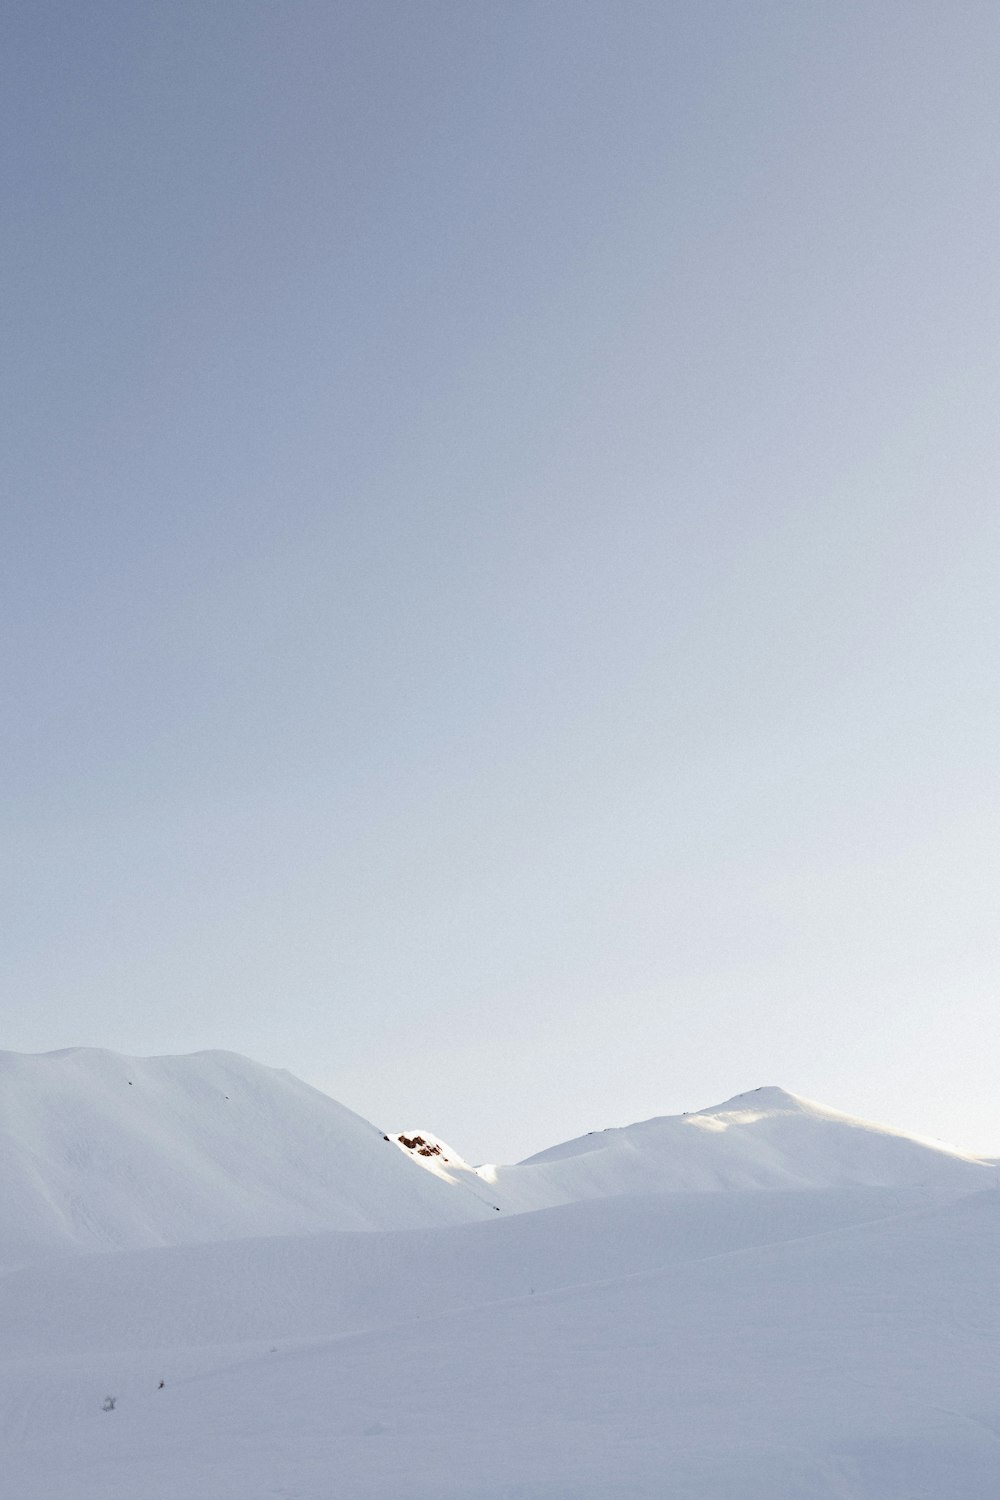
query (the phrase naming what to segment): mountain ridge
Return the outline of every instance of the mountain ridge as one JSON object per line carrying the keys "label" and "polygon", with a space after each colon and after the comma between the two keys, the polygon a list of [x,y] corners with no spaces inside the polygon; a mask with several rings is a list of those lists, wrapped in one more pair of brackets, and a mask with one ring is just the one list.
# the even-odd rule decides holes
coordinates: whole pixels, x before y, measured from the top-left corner
{"label": "mountain ridge", "polygon": [[510,1166],[488,1164],[473,1169],[447,1147],[447,1165],[416,1155],[421,1164],[460,1182],[473,1173],[484,1180],[504,1212],[525,1212],[589,1198],[651,1192],[704,1192],[855,1187],[951,1187],[964,1192],[996,1184],[995,1164],[944,1145],[854,1117],[768,1084],[702,1110],[657,1117],[584,1135],[558,1144]]}
{"label": "mountain ridge", "polygon": [[997,1181],[996,1166],[940,1145],[853,1118],[769,1084],[703,1110],[646,1120],[564,1141],[517,1164],[472,1166],[430,1131],[413,1131],[391,1136],[294,1075],[221,1049],[139,1058],[99,1048],[70,1047],[46,1053],[0,1053],[0,1264],[17,1264],[36,1253],[133,1249],[275,1235],[445,1227],[598,1198],[667,1193],[866,1187],[974,1190]]}

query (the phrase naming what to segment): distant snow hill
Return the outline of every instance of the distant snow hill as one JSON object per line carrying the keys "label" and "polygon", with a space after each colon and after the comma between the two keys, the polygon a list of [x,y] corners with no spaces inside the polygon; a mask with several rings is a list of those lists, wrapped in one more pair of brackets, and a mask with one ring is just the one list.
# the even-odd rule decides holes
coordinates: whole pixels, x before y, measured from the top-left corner
{"label": "distant snow hill", "polygon": [[0,1054],[0,1264],[20,1263],[45,1251],[118,1250],[326,1230],[368,1230],[442,1226],[493,1216],[485,1184],[450,1186],[414,1170],[379,1130],[327,1096],[290,1075],[225,1051],[173,1057],[133,1058],[95,1049],[79,1048],[39,1055]]}
{"label": "distant snow hill", "polygon": [[0,1054],[0,1265],[18,1264],[46,1252],[118,1250],[325,1231],[435,1228],[605,1197],[658,1193],[858,1187],[928,1187],[972,1191],[996,1182],[996,1168],[943,1147],[864,1123],[768,1087],[705,1111],[599,1132],[557,1146],[516,1166],[474,1168],[427,1131],[387,1138],[379,1129],[293,1076],[227,1052],[136,1059],[96,1049],[76,1048],[42,1055]]}
{"label": "distant snow hill", "polygon": [[515,1166],[470,1167],[456,1152],[426,1130],[393,1137],[400,1146],[438,1178],[455,1184],[479,1181],[504,1212],[522,1212],[603,1197],[657,1193],[844,1188],[848,1187],[939,1188],[970,1192],[996,1185],[996,1166],[941,1145],[856,1119],[773,1087],[763,1087],[700,1112],[656,1118],[625,1127],[595,1132],[548,1149]]}

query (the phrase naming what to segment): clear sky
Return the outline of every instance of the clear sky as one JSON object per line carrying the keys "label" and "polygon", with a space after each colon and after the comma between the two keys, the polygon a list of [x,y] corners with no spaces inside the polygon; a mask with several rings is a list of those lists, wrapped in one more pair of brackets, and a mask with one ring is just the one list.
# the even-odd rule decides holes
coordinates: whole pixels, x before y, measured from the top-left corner
{"label": "clear sky", "polygon": [[0,37],[4,180],[2,509],[3,1047],[33,1051],[86,1043],[140,1054],[227,1047],[305,1076],[385,1128],[428,1127],[473,1159],[510,1159],[590,1129],[706,1105],[765,1082],[971,1149],[1000,1154],[999,1049],[1000,11],[994,0],[452,0],[7,0]]}

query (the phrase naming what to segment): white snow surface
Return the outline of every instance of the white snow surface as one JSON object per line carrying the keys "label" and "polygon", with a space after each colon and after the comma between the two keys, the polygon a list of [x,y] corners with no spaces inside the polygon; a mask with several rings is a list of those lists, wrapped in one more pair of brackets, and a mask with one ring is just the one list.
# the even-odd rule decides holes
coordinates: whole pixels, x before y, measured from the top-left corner
{"label": "white snow surface", "polygon": [[[703,1112],[585,1136],[514,1167],[476,1171],[425,1131],[403,1133],[442,1148],[422,1157],[294,1079],[228,1054],[140,1060],[84,1051],[1,1060],[0,1240],[14,1252],[0,1281],[0,1494],[21,1500],[575,1500],[995,1500],[1000,1491],[1000,1196],[996,1166],[840,1115],[777,1090],[759,1090]],[[513,1213],[519,1199],[566,1194],[559,1204]]]}
{"label": "white snow surface", "polygon": [[379,1229],[466,1222],[491,1212],[476,1195],[413,1171],[379,1130],[324,1094],[283,1071],[267,1068],[232,1053],[215,1051],[177,1057],[134,1058],[96,1049],[77,1048],[43,1055],[0,1054],[0,1265],[20,1262],[44,1251],[122,1249],[330,1229]]}
{"label": "white snow surface", "polygon": [[[954,1186],[968,1191],[994,1185],[995,1167],[939,1143],[920,1139],[848,1116],[774,1087],[764,1087],[699,1112],[656,1118],[625,1127],[595,1132],[553,1147],[515,1166],[468,1167],[451,1149],[443,1146],[449,1180],[458,1182],[478,1176],[503,1211],[520,1212],[598,1197],[654,1192],[713,1192],[752,1189],[810,1189],[856,1186]],[[416,1152],[413,1159],[441,1173],[440,1157],[427,1158]]]}

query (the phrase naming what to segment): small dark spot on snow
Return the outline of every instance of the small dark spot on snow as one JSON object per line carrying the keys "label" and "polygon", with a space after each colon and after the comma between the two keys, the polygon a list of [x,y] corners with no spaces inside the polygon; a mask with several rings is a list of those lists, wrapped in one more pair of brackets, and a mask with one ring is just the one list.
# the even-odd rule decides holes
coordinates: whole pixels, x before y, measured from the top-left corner
{"label": "small dark spot on snow", "polygon": [[387,1135],[383,1135],[383,1140],[388,1141],[386,1142],[390,1141],[390,1137]]}

